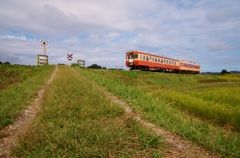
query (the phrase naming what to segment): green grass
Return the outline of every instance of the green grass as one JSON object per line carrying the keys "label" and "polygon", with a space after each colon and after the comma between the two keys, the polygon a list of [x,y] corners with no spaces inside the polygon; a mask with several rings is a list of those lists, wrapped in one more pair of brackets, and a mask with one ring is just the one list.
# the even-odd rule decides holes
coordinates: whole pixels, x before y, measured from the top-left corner
{"label": "green grass", "polygon": [[[110,100],[106,98],[102,91],[97,88],[91,81],[94,81],[101,86],[106,88],[115,95],[129,104],[132,108],[134,112],[138,113],[145,119],[155,124],[163,127],[208,149],[218,153],[225,157],[240,157],[240,149],[239,125],[240,119],[239,98],[238,94],[240,85],[240,79],[239,75],[200,75],[127,71],[79,69],[78,66],[73,66],[79,73],[74,72],[71,67],[65,66],[59,66],[59,70],[51,85],[47,89],[46,93],[42,101],[43,105],[41,111],[29,129],[27,133],[19,138],[19,143],[17,147],[13,152],[13,157],[125,157],[159,157],[163,156],[166,146],[162,139],[148,130],[143,128],[131,118],[125,114],[124,110]],[[27,106],[32,102],[38,91],[49,78],[53,71],[54,66],[33,67],[29,66],[22,68],[9,67],[3,74],[4,78],[0,80],[2,87],[0,95],[0,128],[12,123],[15,117]],[[0,138],[6,137],[3,134]]]}
{"label": "green grass", "polygon": [[17,117],[20,112],[32,102],[37,94],[37,93],[46,81],[50,78],[50,76],[53,72],[55,66],[30,66],[8,65],[0,65],[1,71],[1,78],[0,85],[7,85],[5,86],[1,86],[2,88],[0,94],[0,129],[12,123],[15,117]]}
{"label": "green grass", "polygon": [[78,74],[69,67],[65,66],[59,66],[58,73],[50,86],[49,86],[43,99],[44,101],[41,111],[28,132],[20,138],[19,145],[14,151],[13,156],[20,157],[161,157],[165,144],[161,139],[161,138],[153,134],[148,130],[140,127],[139,123],[130,118],[125,113],[125,111],[110,100],[105,97],[104,93],[95,86],[92,82]]}
{"label": "green grass", "polygon": [[36,75],[40,72],[44,70],[44,68],[39,66],[35,66],[19,65],[10,65],[0,64],[0,90],[2,90],[10,86],[13,86],[18,83],[28,79],[35,75]]}
{"label": "green grass", "polygon": [[[236,86],[239,87],[239,83],[222,83],[199,83],[200,80],[205,79],[217,79],[221,80],[221,76],[178,74],[157,73],[143,72],[121,71],[91,70],[83,70],[77,69],[91,80],[93,80],[127,102],[133,108],[135,112],[139,113],[147,119],[154,123],[163,127],[188,139],[192,140],[198,144],[203,146],[207,149],[217,152],[228,157],[240,157],[240,152],[239,148],[240,144],[240,140],[239,133],[232,131],[226,132],[222,129],[221,125],[234,126],[232,130],[238,130],[239,126],[239,106],[234,105],[232,101],[227,101],[228,97],[232,94],[238,102],[238,96],[231,91],[232,87]],[[216,93],[216,96],[221,93],[217,87],[221,87],[225,92],[225,90],[230,94],[224,98],[222,97],[225,101],[214,102],[211,97],[204,99],[204,97],[209,96],[203,92],[209,91],[209,95]],[[218,90],[211,89],[215,87]],[[228,105],[224,105],[224,103],[228,103]],[[205,90],[200,90],[205,87]],[[197,118],[194,116],[200,116]]]}
{"label": "green grass", "polygon": [[227,74],[225,75],[221,75],[220,77],[221,79],[225,79],[229,81],[238,82],[240,82],[240,74]]}

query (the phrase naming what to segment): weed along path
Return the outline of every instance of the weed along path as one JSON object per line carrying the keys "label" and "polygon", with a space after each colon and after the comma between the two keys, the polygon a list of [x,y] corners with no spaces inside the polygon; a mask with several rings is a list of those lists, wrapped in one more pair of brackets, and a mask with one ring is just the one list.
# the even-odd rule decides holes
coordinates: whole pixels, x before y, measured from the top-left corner
{"label": "weed along path", "polygon": [[[120,99],[119,99],[114,95],[108,91],[107,92],[106,88],[102,87],[93,81],[92,81],[94,86],[104,93],[106,96],[108,98],[121,107],[125,109],[126,114],[138,122],[139,122],[142,127],[147,129],[151,131],[165,140],[168,147],[164,152],[164,153],[163,157],[176,158],[182,157],[187,158],[217,158],[222,156],[207,150],[197,145],[190,141],[185,139],[178,135],[176,135],[156,125],[146,121],[142,119],[140,115],[136,113],[134,113],[130,106],[125,102]],[[76,73],[82,77],[84,77],[81,73],[74,69],[73,69]]]}
{"label": "weed along path", "polygon": [[58,68],[57,65],[54,72],[51,76],[51,77],[43,87],[38,92],[37,96],[34,101],[35,102],[31,103],[15,120],[14,123],[8,126],[7,126],[1,130],[0,131],[0,135],[4,136],[4,138],[0,139],[0,158],[6,157],[10,157],[10,153],[11,149],[15,146],[19,136],[23,134],[28,130],[28,126],[33,118],[36,116],[41,107],[41,100],[44,94],[46,89],[54,78],[57,72]]}

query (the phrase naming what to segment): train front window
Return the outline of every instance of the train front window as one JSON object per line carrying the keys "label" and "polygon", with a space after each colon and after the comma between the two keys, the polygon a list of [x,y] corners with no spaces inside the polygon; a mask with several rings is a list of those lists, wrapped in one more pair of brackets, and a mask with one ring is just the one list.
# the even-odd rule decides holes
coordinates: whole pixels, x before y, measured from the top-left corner
{"label": "train front window", "polygon": [[129,59],[129,55],[126,55],[126,59]]}

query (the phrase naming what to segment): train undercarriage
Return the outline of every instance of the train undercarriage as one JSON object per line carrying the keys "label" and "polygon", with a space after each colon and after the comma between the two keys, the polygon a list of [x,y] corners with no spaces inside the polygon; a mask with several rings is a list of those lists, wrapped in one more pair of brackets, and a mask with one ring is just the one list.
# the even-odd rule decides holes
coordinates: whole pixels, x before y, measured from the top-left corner
{"label": "train undercarriage", "polygon": [[142,66],[140,67],[131,67],[130,70],[135,71],[148,71],[157,72],[161,72],[176,73],[191,74],[199,74],[199,72],[193,71],[181,70],[175,69],[165,68],[161,68],[157,67],[151,68],[147,66]]}

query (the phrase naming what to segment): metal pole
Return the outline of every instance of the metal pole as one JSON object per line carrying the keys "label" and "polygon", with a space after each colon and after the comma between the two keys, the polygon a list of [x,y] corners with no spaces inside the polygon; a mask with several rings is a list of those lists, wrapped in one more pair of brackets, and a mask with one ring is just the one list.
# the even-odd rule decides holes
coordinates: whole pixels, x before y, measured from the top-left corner
{"label": "metal pole", "polygon": [[45,46],[45,42],[44,40],[43,44],[44,56],[46,55],[46,50],[45,52],[46,48]]}

